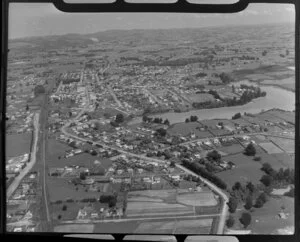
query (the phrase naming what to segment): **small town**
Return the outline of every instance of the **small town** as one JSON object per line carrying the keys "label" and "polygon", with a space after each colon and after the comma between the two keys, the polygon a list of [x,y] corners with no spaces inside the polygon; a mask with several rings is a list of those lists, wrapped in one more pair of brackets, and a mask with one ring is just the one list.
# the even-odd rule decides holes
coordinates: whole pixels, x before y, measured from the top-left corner
{"label": "small town", "polygon": [[[294,234],[295,96],[294,38],[289,38],[294,34],[293,25],[278,24],[244,27],[189,29],[151,30],[115,30],[77,36],[52,36],[28,39],[13,39],[8,61],[6,144],[7,232],[68,232],[99,233],[172,234]],[[254,31],[260,31],[262,40],[253,37]],[[273,39],[278,32],[282,33],[282,40]],[[239,31],[240,35],[234,42],[235,31]],[[265,44],[273,38],[272,46]]]}

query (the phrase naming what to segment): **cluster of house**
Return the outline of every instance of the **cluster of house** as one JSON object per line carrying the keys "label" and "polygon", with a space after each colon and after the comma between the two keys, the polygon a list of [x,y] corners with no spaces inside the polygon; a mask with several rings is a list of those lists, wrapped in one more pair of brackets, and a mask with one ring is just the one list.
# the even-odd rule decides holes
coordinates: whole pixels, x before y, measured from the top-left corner
{"label": "cluster of house", "polygon": [[[13,112],[8,112],[7,114],[7,118],[11,121],[15,123],[18,123],[17,127],[13,129],[13,132],[18,133],[23,133],[32,131],[32,122],[34,114],[34,113],[28,110],[20,110],[20,109],[16,111],[12,113]],[[10,104],[8,108],[8,109],[12,108],[13,104]]]}
{"label": "cluster of house", "polygon": [[50,100],[57,103],[63,102],[65,99],[69,99],[73,101],[74,101],[75,104],[82,107],[85,106],[86,102],[87,102],[86,98],[85,87],[77,83],[70,83],[68,84],[60,84],[60,85],[56,93],[54,93],[50,96]]}
{"label": "cluster of house", "polygon": [[91,206],[86,206],[80,209],[79,210],[77,216],[77,220],[97,219],[112,218],[121,218],[123,215],[123,209],[121,208],[101,208],[97,211],[96,209]]}
{"label": "cluster of house", "polygon": [[[127,157],[123,155],[116,160],[115,160],[112,166],[108,170],[108,175],[110,176],[113,183],[122,183],[122,182],[126,183],[137,182],[135,181],[147,183],[156,184],[161,182],[161,176],[167,177],[170,179],[177,181],[181,180],[183,174],[179,174],[173,171],[173,169],[169,167],[170,162],[164,162],[163,164],[158,162],[152,161],[147,161],[131,157]],[[151,170],[151,172],[148,171]]]}
{"label": "cluster of house", "polygon": [[[34,215],[30,209],[30,204],[36,202],[37,185],[36,181],[37,175],[36,173],[30,173],[26,175],[15,191],[12,196],[7,199],[7,211],[6,215],[7,219],[7,230],[15,232],[34,232],[36,229],[36,225],[32,219]],[[19,221],[21,225],[10,225],[10,223],[14,223]]]}
{"label": "cluster of house", "polygon": [[82,173],[89,174],[90,170],[91,169],[82,166],[74,165],[70,165],[72,166],[58,167],[53,167],[49,168],[49,176],[63,177],[67,176],[68,177],[79,177],[80,173]]}
{"label": "cluster of house", "polygon": [[24,154],[10,159],[6,162],[6,171],[7,183],[10,184],[14,177],[18,175],[21,171],[23,169],[26,167],[26,164],[29,160],[29,154],[27,153]]}

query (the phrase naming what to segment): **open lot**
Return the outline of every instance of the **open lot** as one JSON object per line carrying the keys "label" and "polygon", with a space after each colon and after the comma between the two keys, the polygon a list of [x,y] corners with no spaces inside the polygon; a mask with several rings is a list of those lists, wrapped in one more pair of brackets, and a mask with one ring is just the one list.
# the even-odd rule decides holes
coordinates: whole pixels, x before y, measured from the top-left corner
{"label": "open lot", "polygon": [[243,147],[239,144],[231,144],[233,145],[226,146],[222,146],[217,148],[218,151],[220,151],[224,152],[228,154],[235,154],[239,152],[243,153],[242,152],[244,151],[244,147]]}
{"label": "open lot", "polygon": [[177,202],[190,206],[212,206],[217,205],[218,202],[217,201],[215,198],[213,193],[211,192],[179,192],[177,196]]}
{"label": "open lot", "polygon": [[290,112],[279,110],[269,110],[268,113],[274,116],[281,118],[281,119],[286,121],[287,122],[291,122],[289,123],[295,124],[295,112]]}
{"label": "open lot", "polygon": [[69,224],[67,225],[63,225],[55,226],[54,228],[54,232],[67,233],[93,233],[95,225],[93,224]]}
{"label": "open lot", "polygon": [[16,134],[6,135],[6,156],[9,160],[10,157],[13,157],[21,155],[25,153],[30,153],[31,135],[32,137],[31,133],[25,133],[23,134]]}
{"label": "open lot", "polygon": [[78,186],[78,191],[76,191],[75,186],[67,181],[66,179],[61,178],[57,178],[47,177],[47,183],[50,200],[51,201],[63,200],[63,201],[69,198],[71,198],[75,200],[80,200],[86,197],[93,198],[91,197],[98,198],[99,198],[100,193],[96,192],[92,192],[87,189],[88,187],[85,188],[84,186]]}
{"label": "open lot", "polygon": [[259,146],[263,148],[268,154],[279,153],[280,153],[284,152],[271,142],[263,142],[265,143],[260,143]]}
{"label": "open lot", "polygon": [[243,154],[236,154],[234,155],[230,155],[226,157],[226,161],[232,161],[236,166],[234,169],[230,170],[223,171],[216,174],[218,176],[223,180],[231,187],[236,181],[243,182],[250,181],[254,184],[258,184],[260,179],[264,173],[260,170],[261,166],[261,163],[253,160],[253,157],[249,157]]}
{"label": "open lot", "polygon": [[275,137],[269,137],[270,141],[271,140],[285,151],[285,152],[290,153],[295,153],[295,141],[290,139],[279,138]]}
{"label": "open lot", "polygon": [[202,138],[211,137],[213,136],[210,132],[206,131],[201,131],[200,128],[204,126],[198,122],[191,122],[189,123],[178,123],[173,125],[168,129],[168,133],[171,135],[179,135],[186,136],[192,133],[196,133],[195,134],[198,138]]}
{"label": "open lot", "polygon": [[288,167],[294,169],[295,167],[295,159],[294,155],[292,155],[285,153],[281,153],[279,154],[272,154],[273,157],[286,167]]}
{"label": "open lot", "polygon": [[201,103],[210,101],[211,102],[215,101],[215,98],[210,94],[206,93],[202,93],[200,94],[190,94],[186,97],[192,102]]}
{"label": "open lot", "polygon": [[148,232],[155,234],[185,234],[189,233],[198,234],[208,234],[212,223],[212,219],[195,219],[193,220],[183,220],[177,221],[173,220],[171,221],[149,222],[144,222],[140,224],[134,232],[135,233],[150,233]]}
{"label": "open lot", "polygon": [[[50,139],[48,142],[48,153],[47,157],[48,161],[47,162],[49,167],[63,167],[71,165],[75,165],[84,166],[88,167],[92,165],[95,160],[96,160],[100,161],[102,166],[106,169],[107,169],[111,166],[112,162],[108,159],[98,158],[100,157],[89,155],[91,154],[84,153],[67,158],[62,157],[65,155],[65,151],[68,150],[72,149],[71,147],[54,139]],[[59,160],[59,156],[61,157]]]}

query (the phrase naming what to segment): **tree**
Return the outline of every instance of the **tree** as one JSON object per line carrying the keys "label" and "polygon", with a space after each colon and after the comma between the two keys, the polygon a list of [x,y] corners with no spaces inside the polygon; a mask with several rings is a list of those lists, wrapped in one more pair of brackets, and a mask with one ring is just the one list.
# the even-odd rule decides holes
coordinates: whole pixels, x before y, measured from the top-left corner
{"label": "tree", "polygon": [[232,188],[232,190],[239,190],[243,187],[242,186],[240,182],[235,182],[235,183]]}
{"label": "tree", "polygon": [[228,219],[226,221],[226,225],[229,229],[230,228],[234,225],[235,221],[233,216],[230,215]]}
{"label": "tree", "polygon": [[86,179],[86,175],[85,172],[80,172],[80,178],[81,180],[85,180]]}
{"label": "tree", "polygon": [[267,162],[263,163],[261,170],[265,172],[266,174],[270,175],[272,173],[273,169],[271,165]]}
{"label": "tree", "polygon": [[266,194],[263,192],[259,195],[258,199],[259,199],[264,203],[266,203],[268,199]]}
{"label": "tree", "polygon": [[25,110],[28,111],[29,109],[29,107],[27,103],[26,106]]}
{"label": "tree", "polygon": [[120,123],[124,122],[124,115],[120,113],[119,113],[116,115],[115,122]]}
{"label": "tree", "polygon": [[271,185],[272,181],[272,177],[269,175],[263,175],[261,179],[260,180],[264,185],[268,187],[269,186]]}
{"label": "tree", "polygon": [[246,210],[247,209],[248,210],[252,208],[253,204],[253,200],[252,195],[251,197],[250,195],[246,197],[246,202],[244,206]]}
{"label": "tree", "polygon": [[167,118],[164,122],[164,124],[169,126],[170,124],[169,120]]}
{"label": "tree", "polygon": [[208,152],[206,156],[208,160],[212,160],[217,162],[221,160],[221,156],[216,150],[212,150],[214,151]]}
{"label": "tree", "polygon": [[235,197],[231,197],[230,196],[229,201],[227,204],[229,207],[229,211],[230,213],[234,213],[236,211],[238,204],[238,202],[236,198]]}
{"label": "tree", "polygon": [[251,143],[249,143],[245,149],[244,154],[250,156],[254,156],[256,154],[256,150],[253,144]]}
{"label": "tree", "polygon": [[113,197],[113,198],[109,200],[108,205],[110,208],[115,207],[117,202],[117,201],[116,197]]}
{"label": "tree", "polygon": [[235,93],[235,87],[236,86],[232,85],[232,93]]}
{"label": "tree", "polygon": [[246,187],[252,194],[254,192],[255,188],[255,186],[251,183],[253,182],[248,182],[246,186]]}
{"label": "tree", "polygon": [[144,114],[142,118],[143,122],[148,122],[149,118],[148,120],[148,117],[145,115]]}
{"label": "tree", "polygon": [[63,205],[62,210],[65,211],[67,210],[67,205]]}
{"label": "tree", "polygon": [[57,218],[60,220],[62,216],[59,214]]}
{"label": "tree", "polygon": [[155,134],[158,135],[162,136],[162,137],[166,136],[167,132],[166,129],[160,128],[158,129],[157,129]]}
{"label": "tree", "polygon": [[171,160],[170,167],[174,168],[175,167],[175,163],[176,162],[172,161]]}
{"label": "tree", "polygon": [[264,203],[265,202],[261,201],[263,200],[258,197],[256,200],[255,204],[254,205],[255,208],[259,208],[263,207]]}
{"label": "tree", "polygon": [[251,215],[248,213],[243,213],[240,219],[238,220],[244,225],[244,229],[245,227],[246,229],[251,222]]}
{"label": "tree", "polygon": [[185,123],[189,123],[190,122],[189,118],[186,118],[185,121]]}
{"label": "tree", "polygon": [[241,118],[241,113],[236,113],[233,117],[232,115],[232,120],[238,119]]}
{"label": "tree", "polygon": [[38,95],[45,93],[45,88],[41,85],[37,85],[35,86],[33,92],[34,90],[34,95],[36,96],[40,96]]}
{"label": "tree", "polygon": [[190,119],[191,122],[196,122],[198,119],[198,117],[196,116],[191,116]]}
{"label": "tree", "polygon": [[262,56],[266,56],[267,52],[265,49],[262,53]]}

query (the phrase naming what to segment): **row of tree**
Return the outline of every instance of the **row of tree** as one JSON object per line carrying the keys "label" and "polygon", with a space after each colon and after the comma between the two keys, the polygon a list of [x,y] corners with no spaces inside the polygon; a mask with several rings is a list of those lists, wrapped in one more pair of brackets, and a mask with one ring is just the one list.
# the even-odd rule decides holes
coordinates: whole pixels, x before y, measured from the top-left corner
{"label": "row of tree", "polygon": [[220,188],[222,189],[226,189],[227,188],[227,184],[217,176],[209,172],[198,163],[196,162],[191,162],[187,160],[182,160],[182,165],[191,170],[197,174],[210,181]]}
{"label": "row of tree", "polygon": [[287,168],[285,169],[281,168],[277,171],[268,163],[267,162],[263,164],[261,170],[265,172],[266,174],[262,176],[263,177],[259,180],[266,186],[269,186],[273,184],[273,183],[282,184],[294,184],[295,176],[294,170]]}
{"label": "row of tree", "polygon": [[162,118],[157,118],[159,117],[152,118],[145,115],[144,114],[142,118],[143,122],[148,123],[154,123],[168,125],[169,127],[170,123],[168,119],[163,120]]}
{"label": "row of tree", "polygon": [[186,118],[185,122],[187,123],[190,122],[197,122],[198,121],[198,117],[196,116],[192,116],[194,115],[190,116],[190,118]]}

